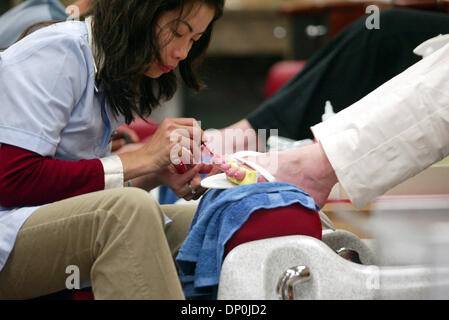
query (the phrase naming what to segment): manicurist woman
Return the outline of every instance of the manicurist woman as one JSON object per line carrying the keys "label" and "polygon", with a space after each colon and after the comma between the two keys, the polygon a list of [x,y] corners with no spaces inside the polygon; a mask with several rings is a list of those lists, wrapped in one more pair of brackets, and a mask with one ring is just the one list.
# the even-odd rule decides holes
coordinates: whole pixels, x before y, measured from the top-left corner
{"label": "manicurist woman", "polygon": [[177,174],[172,167],[173,149],[195,153],[197,146],[193,136],[203,134],[194,119],[165,119],[150,141],[139,150],[110,156],[110,140],[114,130],[125,122],[129,123],[136,117],[147,117],[155,107],[172,96],[176,89],[175,68],[190,88],[199,89],[201,84],[194,72],[194,66],[205,51],[209,42],[214,21],[222,15],[223,0],[93,0],[86,20],[61,22],[40,28],[0,53],[0,172],[0,299],[27,299],[46,295],[66,288],[67,270],[79,270],[80,282],[90,280],[95,299],[184,299],[173,258],[185,238],[194,212],[195,206],[161,206],[149,196],[147,191],[161,184],[170,186],[179,196],[191,199],[199,185],[196,181],[201,165],[194,166],[184,175]]}

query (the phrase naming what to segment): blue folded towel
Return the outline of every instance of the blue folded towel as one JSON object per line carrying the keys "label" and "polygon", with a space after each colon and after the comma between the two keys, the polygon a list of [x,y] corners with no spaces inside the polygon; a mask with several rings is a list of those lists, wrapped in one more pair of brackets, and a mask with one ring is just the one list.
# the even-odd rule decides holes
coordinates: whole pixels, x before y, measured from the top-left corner
{"label": "blue folded towel", "polygon": [[319,209],[312,197],[302,190],[293,185],[277,182],[261,183],[237,186],[231,189],[219,190],[209,190],[202,198],[195,214],[187,237],[180,249],[176,259],[179,268],[181,281],[183,285],[184,294],[187,298],[208,299],[216,299],[225,244],[231,237],[247,220],[254,211],[261,209],[270,209],[287,206],[296,203],[314,211]]}

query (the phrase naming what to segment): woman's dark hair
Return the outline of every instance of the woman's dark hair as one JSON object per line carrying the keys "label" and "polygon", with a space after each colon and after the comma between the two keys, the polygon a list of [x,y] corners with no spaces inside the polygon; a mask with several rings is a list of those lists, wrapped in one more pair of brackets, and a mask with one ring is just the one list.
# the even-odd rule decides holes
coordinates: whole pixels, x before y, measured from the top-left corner
{"label": "woman's dark hair", "polygon": [[158,33],[156,23],[163,12],[180,9],[180,18],[191,8],[191,4],[200,3],[212,6],[215,10],[215,16],[205,32],[198,41],[194,42],[187,58],[179,62],[179,71],[182,78],[188,87],[197,91],[204,85],[199,79],[195,70],[208,47],[214,22],[222,15],[223,11],[224,0],[92,0],[90,13],[93,17],[93,38],[97,49],[95,59],[98,66],[97,80],[102,83],[108,101],[114,113],[124,115],[125,121],[129,123],[137,116],[144,118],[150,115],[153,109],[163,101],[172,98],[177,88],[177,80],[174,71],[164,74],[155,80],[144,75],[151,61],[158,59],[160,50],[157,39]]}

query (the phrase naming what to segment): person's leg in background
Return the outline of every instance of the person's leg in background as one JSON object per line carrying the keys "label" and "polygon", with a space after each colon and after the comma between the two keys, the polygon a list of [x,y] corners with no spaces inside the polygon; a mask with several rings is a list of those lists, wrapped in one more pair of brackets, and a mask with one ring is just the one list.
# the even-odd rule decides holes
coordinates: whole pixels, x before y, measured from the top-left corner
{"label": "person's leg in background", "polygon": [[413,53],[413,49],[423,42],[440,34],[449,33],[449,14],[438,12],[434,12],[405,9],[383,10],[380,15],[380,29],[367,29],[365,23],[366,17],[360,19],[352,24],[343,31],[333,40],[309,59],[304,69],[274,95],[246,118],[255,130],[278,128],[278,135],[298,140],[313,137],[309,127],[320,122],[326,100],[330,100],[336,113],[349,106],[421,59]]}
{"label": "person's leg in background", "polygon": [[173,255],[178,249],[182,240],[186,235],[195,210],[194,206],[177,207],[173,206],[167,209],[167,216],[173,220],[172,225],[165,226],[162,207],[144,191],[134,188],[125,188],[98,192],[68,199],[40,208],[25,223],[18,234],[15,246],[4,268],[0,273],[0,299],[25,299],[39,297],[66,289],[66,281],[69,276],[65,271],[68,266],[73,265],[79,268],[81,282],[90,279],[95,299],[184,299],[183,293],[173,259]]}

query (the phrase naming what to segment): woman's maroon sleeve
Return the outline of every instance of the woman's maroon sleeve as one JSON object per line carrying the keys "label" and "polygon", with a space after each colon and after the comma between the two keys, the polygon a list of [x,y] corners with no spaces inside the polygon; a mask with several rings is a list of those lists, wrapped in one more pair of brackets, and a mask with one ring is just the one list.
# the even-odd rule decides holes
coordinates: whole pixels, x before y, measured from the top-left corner
{"label": "woman's maroon sleeve", "polygon": [[74,161],[65,161],[43,157],[40,155],[21,148],[4,144],[0,148],[0,205],[4,207],[32,206],[46,204],[83,194],[101,190],[105,188],[104,181],[104,170],[101,161],[98,159]]}

